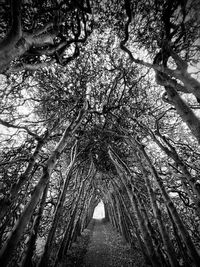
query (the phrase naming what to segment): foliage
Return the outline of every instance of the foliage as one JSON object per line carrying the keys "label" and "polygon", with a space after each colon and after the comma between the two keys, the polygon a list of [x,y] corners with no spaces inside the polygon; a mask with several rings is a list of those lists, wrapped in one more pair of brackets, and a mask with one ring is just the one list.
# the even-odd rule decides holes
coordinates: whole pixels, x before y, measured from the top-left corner
{"label": "foliage", "polygon": [[[200,247],[199,220],[200,212],[199,149],[200,137],[199,102],[200,96],[197,64],[195,75],[190,75],[190,66],[196,62],[199,51],[198,39],[199,23],[197,17],[198,1],[156,1],[152,0],[146,1],[87,1],[19,1],[1,2],[0,60],[2,56],[0,94],[2,100],[0,104],[1,143],[0,162],[0,218],[1,258],[2,266],[32,266],[36,263],[40,266],[59,266],[75,240],[90,222],[95,205],[102,199],[106,208],[107,218],[110,222],[130,244],[136,239],[145,260],[153,266],[198,266],[199,256],[197,251]],[[6,49],[5,42],[9,43],[10,51],[5,61]],[[13,20],[17,23],[19,33],[13,30]],[[25,227],[20,230],[19,220],[24,221]],[[19,8],[13,11],[17,2]]]}

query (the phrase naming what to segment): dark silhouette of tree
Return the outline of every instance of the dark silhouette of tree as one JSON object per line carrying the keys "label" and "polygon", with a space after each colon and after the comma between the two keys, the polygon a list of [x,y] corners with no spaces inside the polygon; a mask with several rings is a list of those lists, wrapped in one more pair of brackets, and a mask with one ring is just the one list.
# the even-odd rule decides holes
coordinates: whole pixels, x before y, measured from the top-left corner
{"label": "dark silhouette of tree", "polygon": [[2,38],[0,46],[0,95],[2,100],[0,104],[1,144],[0,161],[0,266],[58,266],[67,265],[67,253],[77,238],[88,225],[91,220],[95,207],[101,199],[105,205],[106,218],[133,248],[139,248],[147,264],[151,266],[198,266],[200,261],[199,249],[200,245],[199,220],[200,212],[199,147],[200,136],[198,71],[194,74],[190,73],[191,65],[198,61],[199,50],[198,41],[199,23],[197,13],[199,6],[198,1],[130,1],[67,1],[19,1],[1,2],[1,21],[0,34]]}
{"label": "dark silhouette of tree", "polygon": [[2,22],[1,33],[2,40],[0,46],[0,52],[1,64],[0,69],[1,73],[7,73],[18,72],[24,70],[36,70],[54,63],[65,65],[79,55],[79,44],[84,43],[91,30],[91,22],[89,17],[91,13],[90,1],[24,1],[18,0],[20,1],[10,1],[10,5],[3,1],[1,4],[1,8],[4,13],[1,22]]}

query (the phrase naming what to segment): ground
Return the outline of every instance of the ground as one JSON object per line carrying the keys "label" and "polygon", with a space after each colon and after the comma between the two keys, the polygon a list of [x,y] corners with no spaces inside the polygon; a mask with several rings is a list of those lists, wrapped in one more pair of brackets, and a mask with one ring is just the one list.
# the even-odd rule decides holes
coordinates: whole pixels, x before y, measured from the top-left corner
{"label": "ground", "polygon": [[139,249],[138,250],[136,246],[134,249],[128,244],[123,239],[116,230],[115,231],[109,222],[105,222],[98,220],[93,220],[89,226],[78,239],[76,243],[73,244],[71,249],[68,253],[67,260],[66,258],[65,266],[70,267],[130,267],[132,266],[137,267],[145,266],[143,258]]}

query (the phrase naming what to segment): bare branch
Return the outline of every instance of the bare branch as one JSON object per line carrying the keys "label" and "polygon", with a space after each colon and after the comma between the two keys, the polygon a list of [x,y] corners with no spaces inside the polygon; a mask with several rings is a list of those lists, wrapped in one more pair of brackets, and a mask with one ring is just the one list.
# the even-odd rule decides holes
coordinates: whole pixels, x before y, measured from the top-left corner
{"label": "bare branch", "polygon": [[53,59],[47,62],[43,62],[36,64],[28,64],[22,63],[14,66],[7,70],[6,73],[7,74],[23,71],[25,70],[26,71],[35,71],[43,68],[48,67],[54,63],[56,63],[56,61],[57,60]]}
{"label": "bare branch", "polygon": [[0,120],[0,124],[1,124],[6,127],[11,128],[21,129],[25,130],[28,134],[32,136],[37,140],[39,140],[37,141],[41,140],[41,137],[29,130],[27,127],[23,126],[18,126],[5,121],[1,119]]}

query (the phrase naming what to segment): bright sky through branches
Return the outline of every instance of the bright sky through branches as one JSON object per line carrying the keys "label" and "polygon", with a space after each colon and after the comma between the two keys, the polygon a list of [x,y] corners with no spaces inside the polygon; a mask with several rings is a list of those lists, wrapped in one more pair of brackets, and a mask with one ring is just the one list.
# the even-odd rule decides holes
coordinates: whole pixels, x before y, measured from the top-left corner
{"label": "bright sky through branches", "polygon": [[100,202],[95,208],[93,215],[93,219],[101,219],[105,218],[105,212],[104,205],[102,201],[100,201]]}

